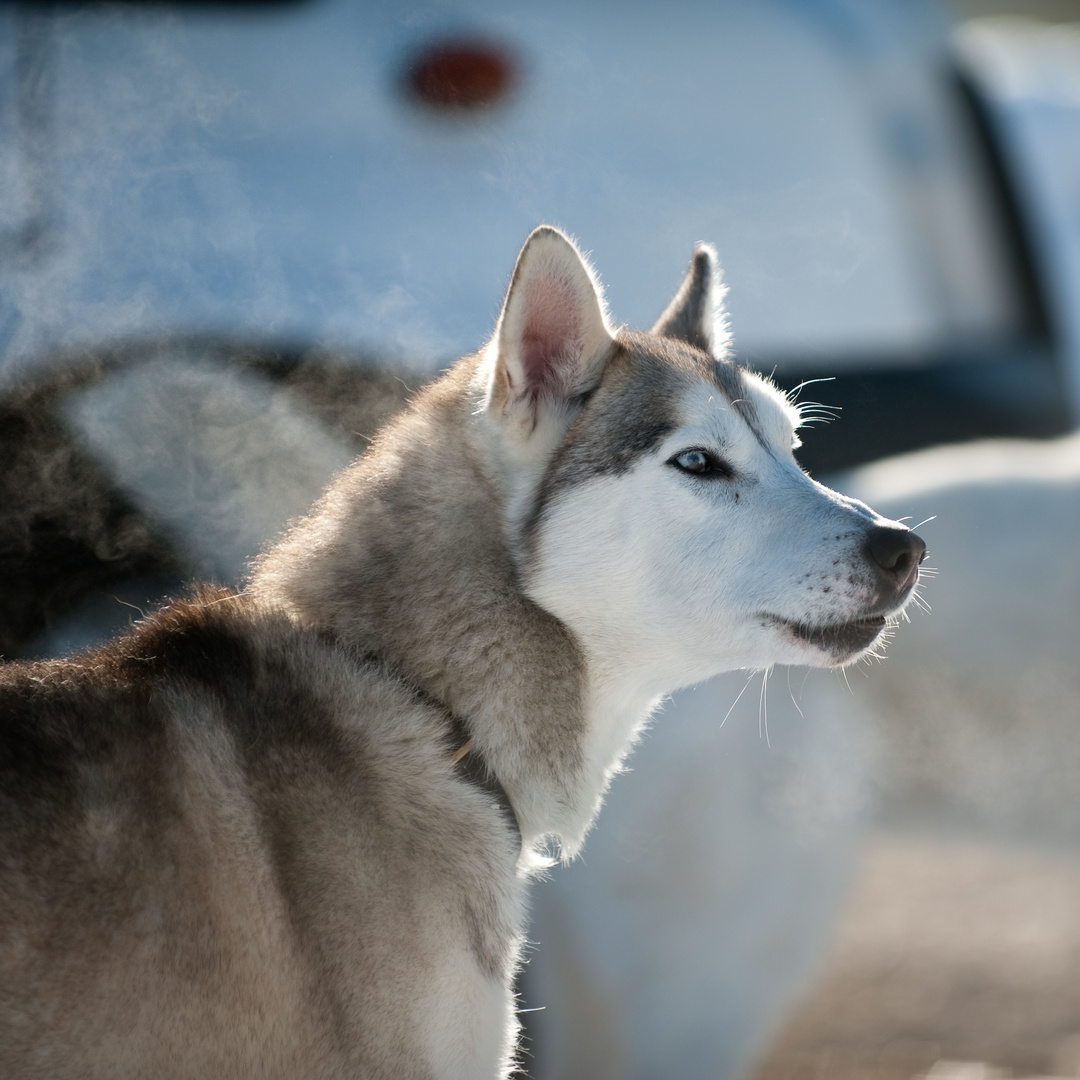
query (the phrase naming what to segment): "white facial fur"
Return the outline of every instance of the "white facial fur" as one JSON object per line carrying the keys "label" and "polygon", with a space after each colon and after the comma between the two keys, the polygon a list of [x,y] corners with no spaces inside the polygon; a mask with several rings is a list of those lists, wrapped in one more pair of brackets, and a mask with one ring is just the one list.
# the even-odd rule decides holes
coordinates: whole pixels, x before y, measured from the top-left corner
{"label": "white facial fur", "polygon": [[[900,592],[869,561],[870,532],[881,520],[869,509],[811,481],[791,456],[799,413],[770,383],[728,366],[726,326],[719,305],[719,273],[711,247],[699,245],[679,292],[648,335],[612,335],[594,276],[566,236],[541,226],[522,248],[496,332],[475,383],[474,435],[504,492],[504,528],[527,594],[570,630],[583,658],[583,760],[579,828],[558,830],[565,851],[575,850],[607,784],[643,722],[665,695],[726,670],[786,663],[834,666],[852,661],[876,638]],[[688,450],[703,450],[730,466],[702,477],[675,466],[675,459]],[[624,417],[643,437],[667,428],[674,412],[679,426],[649,450],[627,451],[636,433],[611,427],[612,417]]]}
{"label": "white facial fur", "polygon": [[[664,694],[732,668],[763,668],[779,663],[835,666],[859,655],[839,656],[811,644],[776,623],[770,616],[806,625],[836,625],[866,616],[879,599],[875,578],[862,550],[868,525],[883,520],[867,508],[816,483],[799,468],[792,455],[798,413],[776,390],[755,375],[746,377],[747,400],[756,419],[753,427],[715,385],[703,383],[683,395],[680,427],[624,474],[599,477],[568,489],[547,509],[540,533],[534,570],[526,586],[533,597],[572,628],[596,666],[633,682],[645,696]],[[669,462],[681,451],[707,449],[735,470],[731,479],[700,477],[683,472]]]}

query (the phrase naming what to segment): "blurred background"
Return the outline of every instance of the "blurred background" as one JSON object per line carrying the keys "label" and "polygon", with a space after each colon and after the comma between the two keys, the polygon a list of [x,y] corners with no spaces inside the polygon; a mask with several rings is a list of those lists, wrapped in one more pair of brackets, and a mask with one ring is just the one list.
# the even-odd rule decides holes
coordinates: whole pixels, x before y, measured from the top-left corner
{"label": "blurred background", "polygon": [[923,598],[882,662],[847,673],[736,673],[675,697],[637,751],[578,862],[538,886],[522,999],[530,1077],[857,1078],[1080,1076],[1080,674],[1080,444],[1072,434],[1080,417],[1080,0],[672,0],[668,3],[304,0],[0,3],[0,654],[50,656],[99,641],[196,577],[241,584],[247,563],[427,378],[490,335],[519,243],[538,222],[559,224],[593,253],[616,321],[647,328],[677,288],[696,240],[715,242],[724,267],[738,360],[831,409],[835,421],[806,430],[800,460],[817,476],[920,528],[931,552]]}

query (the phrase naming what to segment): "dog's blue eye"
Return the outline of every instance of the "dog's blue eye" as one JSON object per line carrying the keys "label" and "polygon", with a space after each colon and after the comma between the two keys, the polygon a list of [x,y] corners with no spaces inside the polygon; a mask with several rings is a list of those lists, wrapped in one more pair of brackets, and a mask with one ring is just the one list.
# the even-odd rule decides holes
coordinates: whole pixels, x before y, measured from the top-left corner
{"label": "dog's blue eye", "polygon": [[707,451],[700,449],[692,449],[684,451],[670,459],[670,463],[682,471],[701,476],[707,475],[716,478],[730,478],[733,474],[733,470],[724,462]]}
{"label": "dog's blue eye", "polygon": [[707,454],[700,450],[691,450],[678,455],[674,460],[676,465],[684,471],[701,474],[709,471],[709,459]]}

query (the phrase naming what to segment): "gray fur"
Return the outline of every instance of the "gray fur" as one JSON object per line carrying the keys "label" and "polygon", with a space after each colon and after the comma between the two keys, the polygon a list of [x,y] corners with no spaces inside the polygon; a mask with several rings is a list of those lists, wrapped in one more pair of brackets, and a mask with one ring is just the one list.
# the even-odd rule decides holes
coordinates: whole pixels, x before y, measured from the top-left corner
{"label": "gray fur", "polygon": [[545,476],[524,528],[527,551],[548,505],[569,487],[605,475],[617,475],[630,469],[641,456],[652,451],[676,427],[676,409],[680,393],[696,381],[711,380],[729,401],[738,400],[742,392],[741,374],[735,365],[717,360],[676,340],[658,341],[649,335],[623,330],[617,337],[617,349],[608,365],[601,386],[587,397]]}
{"label": "gray fur", "polygon": [[410,1031],[417,1018],[402,1006],[402,990],[419,1002],[440,934],[465,939],[485,973],[505,982],[514,968],[518,912],[499,892],[513,891],[514,837],[475,788],[460,780],[449,765],[450,718],[389,667],[297,625],[248,596],[203,593],[147,619],[134,633],[95,653],[59,662],[8,665],[3,674],[4,709],[0,965],[0,1074],[11,1076],[430,1076]]}
{"label": "gray fur", "polygon": [[[418,396],[411,409],[379,436],[366,456],[344,475],[307,520],[261,562],[253,583],[255,591],[268,592],[286,604],[300,622],[355,642],[408,671],[417,686],[463,718],[505,787],[527,836],[546,832],[537,820],[550,814],[550,805],[572,800],[572,778],[580,767],[581,709],[580,702],[581,658],[565,627],[522,594],[513,558],[506,548],[502,525],[505,511],[493,462],[485,461],[468,442],[466,417],[476,408],[468,392],[481,358],[472,356]],[[505,753],[518,759],[516,765],[498,762]],[[318,561],[304,557],[312,549],[320,552]],[[384,462],[392,454],[393,472]]]}
{"label": "gray fur", "polygon": [[758,426],[752,401],[745,395],[741,371],[738,366],[730,361],[730,332],[722,298],[726,293],[714,248],[707,244],[697,244],[689,269],[677,293],[651,330],[652,335],[682,342],[718,361],[709,369],[711,376],[755,432],[761,445],[767,449],[767,440],[763,439]]}
{"label": "gray fur", "polygon": [[[167,607],[106,648],[68,660],[6,666],[0,682],[0,1075],[19,1077],[360,1077],[386,1079],[507,1077],[514,1052],[512,980],[523,932],[523,881],[546,837],[576,851],[626,745],[649,709],[612,710],[610,747],[585,640],[526,592],[530,541],[554,502],[587,479],[624,474],[673,430],[678,401],[715,390],[736,406],[750,386],[703,329],[711,256],[700,252],[661,337],[610,330],[593,276],[567,238],[548,228],[534,233],[523,250],[493,343],[424,390],[257,566],[243,594],[203,591]],[[491,793],[457,766],[461,731],[509,798],[520,834]],[[869,510],[841,506],[834,513],[862,522]],[[802,632],[788,621],[784,648]]]}
{"label": "gray fur", "polygon": [[726,356],[728,338],[726,322],[721,306],[723,292],[715,251],[710,245],[700,244],[696,247],[690,267],[676,295],[652,328],[652,334],[682,341],[719,359]]}

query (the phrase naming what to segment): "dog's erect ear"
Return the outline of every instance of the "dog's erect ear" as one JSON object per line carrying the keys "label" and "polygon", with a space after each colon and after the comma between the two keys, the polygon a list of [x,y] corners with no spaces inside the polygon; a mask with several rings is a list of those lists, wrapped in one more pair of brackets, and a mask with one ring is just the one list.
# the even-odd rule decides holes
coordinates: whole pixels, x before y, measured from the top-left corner
{"label": "dog's erect ear", "polygon": [[517,423],[526,435],[533,431],[545,410],[560,409],[597,385],[614,345],[598,282],[572,241],[557,229],[542,225],[528,237],[519,255],[489,353],[491,368],[487,406],[494,414]]}
{"label": "dog's erect ear", "polygon": [[730,344],[726,313],[722,303],[726,290],[723,285],[715,251],[710,244],[697,244],[689,270],[678,292],[651,331],[655,335],[681,340],[708,353],[718,359],[726,359]]}

